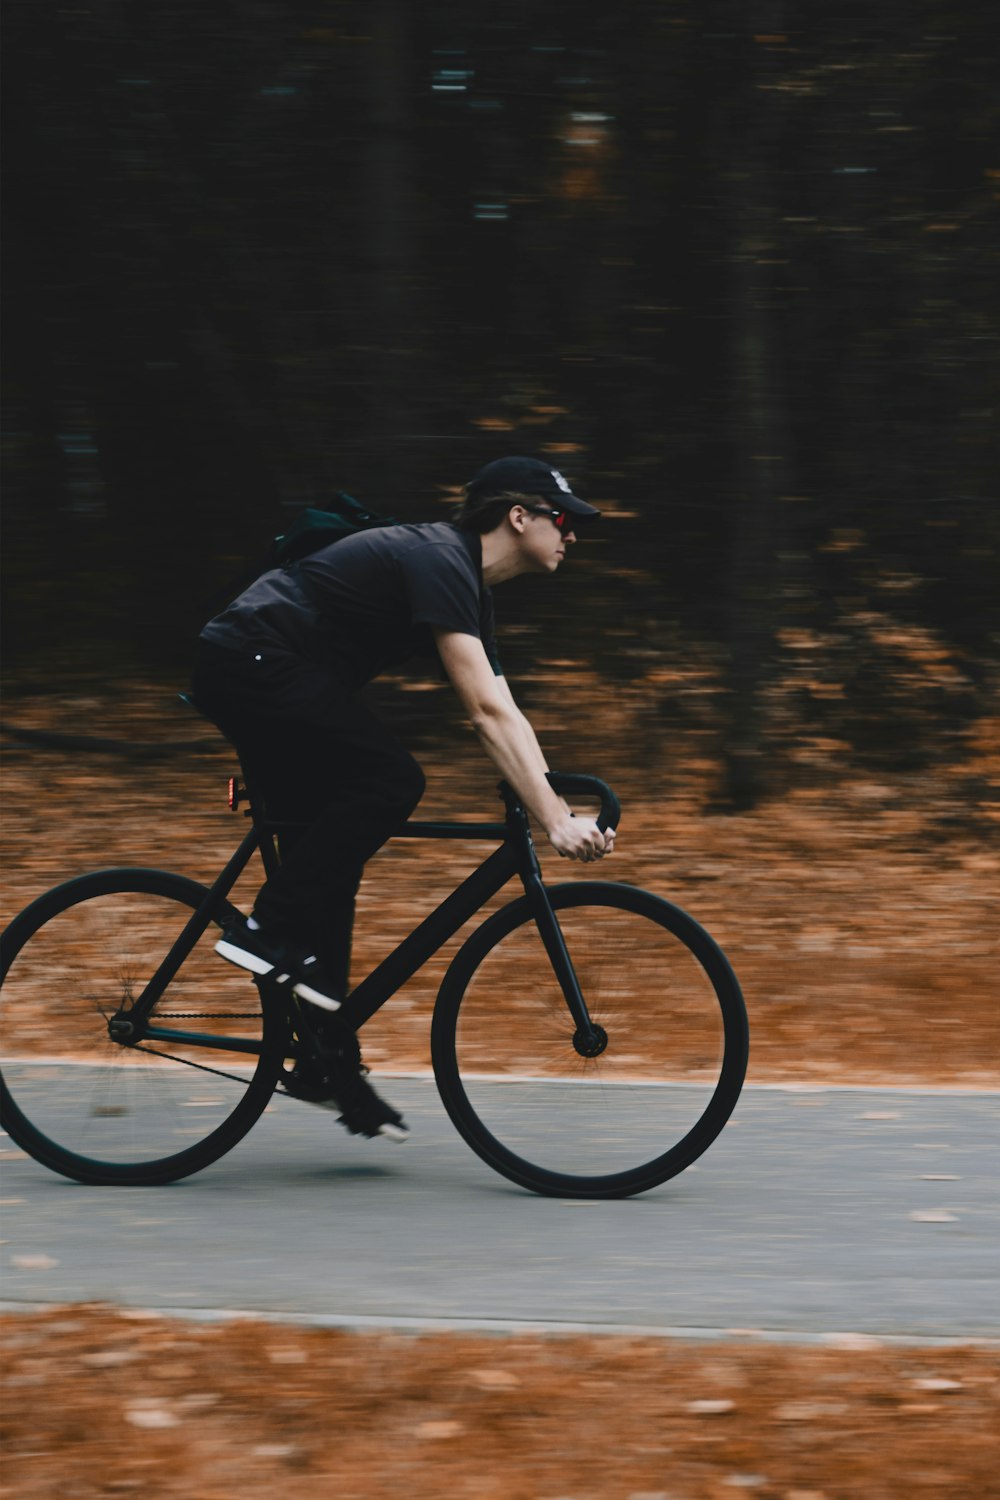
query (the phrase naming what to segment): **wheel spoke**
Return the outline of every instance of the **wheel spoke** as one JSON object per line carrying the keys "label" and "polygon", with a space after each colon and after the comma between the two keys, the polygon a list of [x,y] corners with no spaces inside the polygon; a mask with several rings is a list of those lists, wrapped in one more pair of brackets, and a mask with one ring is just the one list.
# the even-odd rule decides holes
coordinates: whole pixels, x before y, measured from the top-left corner
{"label": "wheel spoke", "polygon": [[89,1181],[165,1181],[207,1164],[239,1139],[267,1102],[280,1066],[280,1037],[270,1048],[265,1014],[248,977],[216,958],[214,926],[198,940],[149,1018],[151,1026],[178,1024],[197,1017],[200,1031],[223,1043],[229,1038],[253,1045],[256,1054],[214,1046],[209,1053],[180,1032],[175,1043],[117,1043],[109,1033],[109,1022],[131,1010],[205,891],[194,883],[155,871],[102,872],[55,889],[17,918],[4,937],[3,989],[0,993],[0,1066],[3,1072],[5,1125],[24,1148],[57,1170]]}
{"label": "wheel spoke", "polygon": [[593,1025],[607,1033],[607,1047],[594,1057],[583,1057],[572,1044],[575,1028],[524,902],[516,903],[487,922],[460,953],[443,986],[434,1039],[435,1066],[446,1107],[469,1143],[499,1170],[536,1190],[610,1195],[654,1185],[688,1164],[720,1129],[736,1101],[745,1064],[745,1014],[735,979],[715,945],[687,916],[649,894],[600,883],[580,884],[549,891]]}

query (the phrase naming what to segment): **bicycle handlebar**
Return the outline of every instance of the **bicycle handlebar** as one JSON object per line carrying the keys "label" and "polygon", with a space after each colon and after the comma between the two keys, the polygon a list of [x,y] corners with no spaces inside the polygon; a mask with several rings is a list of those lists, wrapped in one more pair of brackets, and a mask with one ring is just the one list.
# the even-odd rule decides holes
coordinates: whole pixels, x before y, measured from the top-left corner
{"label": "bicycle handlebar", "polygon": [[617,829],[621,814],[621,808],[617,796],[603,780],[591,775],[571,773],[547,772],[546,778],[556,794],[566,796],[577,795],[597,797],[602,805],[597,820],[598,828],[603,832],[609,827]]}

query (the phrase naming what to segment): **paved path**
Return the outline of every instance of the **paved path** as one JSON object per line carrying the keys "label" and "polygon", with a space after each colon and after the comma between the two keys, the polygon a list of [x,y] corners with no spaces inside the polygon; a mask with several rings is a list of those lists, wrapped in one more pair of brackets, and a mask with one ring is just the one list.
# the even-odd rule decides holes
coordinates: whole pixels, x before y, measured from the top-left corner
{"label": "paved path", "polygon": [[916,1091],[747,1089],[726,1132],[694,1168],[646,1196],[612,1203],[548,1200],[523,1192],[491,1172],[455,1135],[428,1080],[385,1081],[384,1092],[404,1109],[415,1135],[405,1147],[354,1141],[325,1113],[280,1100],[234,1153],[199,1176],[165,1188],[113,1190],[66,1183],[7,1147],[0,1190],[0,1295],[9,1303],[98,1300],[165,1309],[240,1309],[337,1321],[432,1319],[708,1331],[750,1328],[800,1338],[847,1331],[921,1338],[1000,1337],[1000,1193],[997,1145],[1000,1095]]}

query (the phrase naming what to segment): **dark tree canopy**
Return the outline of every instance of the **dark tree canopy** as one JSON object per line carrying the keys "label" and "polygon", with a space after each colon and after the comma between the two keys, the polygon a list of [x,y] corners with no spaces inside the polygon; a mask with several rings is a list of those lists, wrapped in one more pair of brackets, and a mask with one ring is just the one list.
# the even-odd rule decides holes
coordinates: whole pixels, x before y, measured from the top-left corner
{"label": "dark tree canopy", "polygon": [[555,0],[494,6],[398,0],[96,1],[85,9],[14,0],[6,5],[5,300],[7,671],[16,686],[95,658],[109,670],[185,665],[194,631],[300,506],[342,487],[405,518],[434,518],[481,462],[505,452],[535,452],[556,461],[610,516],[599,540],[578,553],[557,594],[511,587],[511,676],[539,653],[589,656],[600,677],[640,693],[653,729],[696,725],[720,757],[723,801],[737,807],[780,785],[822,747],[893,768],[962,755],[970,729],[988,713],[998,628],[997,387],[998,294],[996,54],[987,7],[920,0],[866,7],[768,0],[751,11],[734,0],[645,0],[605,13]]}

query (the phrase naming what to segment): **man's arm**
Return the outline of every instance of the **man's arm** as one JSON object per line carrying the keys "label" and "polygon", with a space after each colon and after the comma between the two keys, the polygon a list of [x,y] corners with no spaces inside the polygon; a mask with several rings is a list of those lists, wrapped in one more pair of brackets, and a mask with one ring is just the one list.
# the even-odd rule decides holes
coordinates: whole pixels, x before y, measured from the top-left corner
{"label": "man's arm", "polygon": [[501,776],[512,785],[530,813],[539,821],[553,847],[563,856],[589,861],[613,850],[614,831],[601,832],[592,818],[576,818],[546,780],[546,763],[529,722],[517,707],[506,681],[494,674],[479,638],[441,628],[433,629],[441,661],[486,752]]}
{"label": "man's arm", "polygon": [[[527,739],[529,752],[535,759],[543,775],[548,772],[549,768],[534,731],[533,726],[515,702],[511,689],[505,677],[494,675],[494,682],[503,699],[507,702],[517,715],[521,728]],[[560,799],[565,811],[572,816],[572,811],[561,797]]]}

